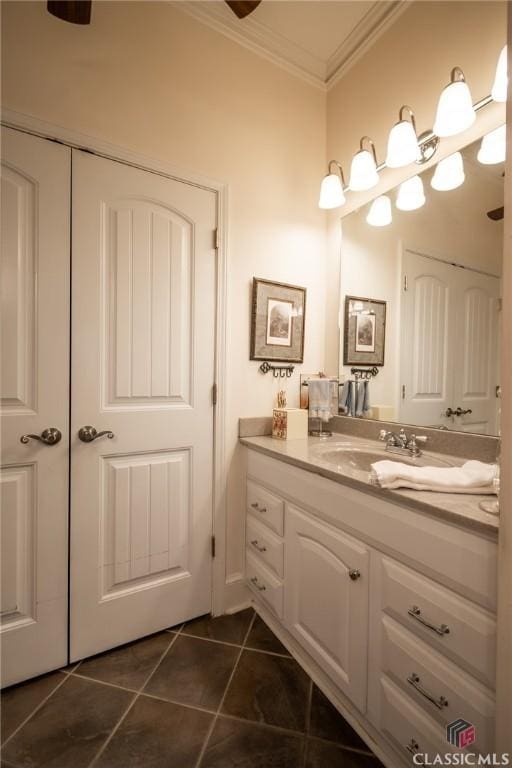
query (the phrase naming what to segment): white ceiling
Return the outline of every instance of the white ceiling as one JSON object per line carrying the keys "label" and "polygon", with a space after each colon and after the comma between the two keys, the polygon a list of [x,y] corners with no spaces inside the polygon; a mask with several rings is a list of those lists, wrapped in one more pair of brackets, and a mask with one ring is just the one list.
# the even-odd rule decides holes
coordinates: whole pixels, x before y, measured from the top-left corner
{"label": "white ceiling", "polygon": [[264,0],[250,16],[239,21],[223,0],[177,0],[174,4],[191,15],[301,77],[323,88],[331,86],[364,53],[407,6],[407,0]]}

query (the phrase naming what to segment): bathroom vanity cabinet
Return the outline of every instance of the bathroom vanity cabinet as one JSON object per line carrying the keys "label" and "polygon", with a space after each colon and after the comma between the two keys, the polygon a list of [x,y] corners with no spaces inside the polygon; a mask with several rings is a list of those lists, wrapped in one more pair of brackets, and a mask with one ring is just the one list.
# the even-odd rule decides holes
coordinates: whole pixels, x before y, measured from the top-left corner
{"label": "bathroom vanity cabinet", "polygon": [[497,539],[494,531],[473,530],[387,500],[385,494],[364,493],[250,449],[247,453],[246,574],[257,608],[299,662],[387,766],[411,765],[414,753],[445,753],[457,751],[446,739],[446,725],[461,718],[475,726],[476,742],[469,749],[485,753],[493,752],[496,620],[495,616]]}

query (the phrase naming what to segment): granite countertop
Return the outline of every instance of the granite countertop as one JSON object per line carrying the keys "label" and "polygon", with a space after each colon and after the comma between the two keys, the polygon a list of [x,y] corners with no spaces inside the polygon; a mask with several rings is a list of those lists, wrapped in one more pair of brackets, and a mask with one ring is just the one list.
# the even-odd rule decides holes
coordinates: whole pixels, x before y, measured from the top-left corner
{"label": "granite countertop", "polygon": [[[286,441],[275,439],[269,436],[245,437],[240,438],[241,443],[249,448],[310,472],[320,475],[328,479],[412,509],[427,513],[464,528],[489,535],[497,535],[499,517],[485,512],[479,508],[479,502],[495,498],[489,495],[459,494],[409,490],[410,489],[390,490],[383,489],[370,482],[369,473],[347,463],[336,465],[322,459],[318,452],[318,446],[328,446],[337,443],[348,443],[361,447],[365,446],[381,452],[383,447],[381,443],[342,434],[334,434],[329,439],[311,437]],[[447,461],[454,466],[460,466],[467,460],[456,457],[424,452],[424,460],[429,456],[438,461]],[[400,455],[383,454],[381,458],[400,461]]]}

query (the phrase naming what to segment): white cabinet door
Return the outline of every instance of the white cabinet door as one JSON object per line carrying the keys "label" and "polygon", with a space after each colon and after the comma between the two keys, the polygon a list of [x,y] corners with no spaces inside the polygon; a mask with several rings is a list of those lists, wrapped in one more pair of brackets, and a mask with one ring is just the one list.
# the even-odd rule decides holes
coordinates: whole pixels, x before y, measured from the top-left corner
{"label": "white cabinet door", "polygon": [[368,574],[369,552],[363,544],[332,527],[319,521],[289,504],[286,513],[285,556],[285,625],[304,648],[330,676],[333,681],[364,713],[366,706],[368,611]]}
{"label": "white cabinet door", "polygon": [[[215,254],[216,200],[213,192],[78,151],[73,151],[73,234],[71,504],[71,660],[75,660],[159,630],[211,610],[211,573],[213,406],[216,259]],[[99,432],[112,431],[87,443],[78,438],[79,429],[91,426]]]}
{"label": "white cabinet door", "polygon": [[[2,129],[1,210],[1,410],[2,432],[1,505],[1,611],[0,628],[2,685],[8,685],[64,665],[67,660],[68,496],[69,328],[69,210],[70,150],[60,145],[8,129]],[[32,438],[21,444],[20,437],[25,434],[39,435],[50,426],[58,429],[62,436],[59,442],[49,445]]]}

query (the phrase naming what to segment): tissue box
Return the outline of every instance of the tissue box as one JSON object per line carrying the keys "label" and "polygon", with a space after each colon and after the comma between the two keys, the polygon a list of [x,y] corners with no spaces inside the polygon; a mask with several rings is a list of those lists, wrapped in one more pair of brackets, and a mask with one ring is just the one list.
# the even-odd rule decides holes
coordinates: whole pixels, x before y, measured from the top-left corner
{"label": "tissue box", "polygon": [[285,440],[290,439],[306,438],[308,434],[308,410],[297,408],[278,408],[273,410],[272,437]]}

